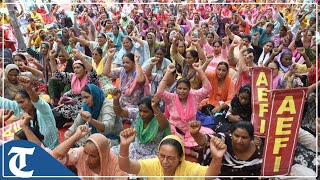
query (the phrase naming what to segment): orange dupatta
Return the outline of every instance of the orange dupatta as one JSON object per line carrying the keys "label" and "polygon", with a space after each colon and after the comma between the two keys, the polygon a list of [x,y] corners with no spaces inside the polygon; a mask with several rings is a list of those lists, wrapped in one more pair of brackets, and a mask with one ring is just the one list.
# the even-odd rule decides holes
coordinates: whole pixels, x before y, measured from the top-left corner
{"label": "orange dupatta", "polygon": [[228,95],[228,90],[232,81],[229,75],[227,74],[223,83],[221,90],[221,96],[220,100],[217,100],[218,84],[218,78],[216,72],[216,71],[213,73],[206,73],[210,82],[212,89],[210,93],[208,98],[203,100],[200,104],[200,108],[201,107],[207,104],[211,104],[215,106],[219,106],[219,101],[227,101]]}

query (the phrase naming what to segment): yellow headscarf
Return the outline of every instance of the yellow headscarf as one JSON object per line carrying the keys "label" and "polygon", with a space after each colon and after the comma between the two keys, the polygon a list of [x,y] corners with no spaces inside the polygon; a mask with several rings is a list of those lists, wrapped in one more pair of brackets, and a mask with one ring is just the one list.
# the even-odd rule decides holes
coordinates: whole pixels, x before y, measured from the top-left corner
{"label": "yellow headscarf", "polygon": [[[193,177],[186,177],[182,179],[203,180],[206,178],[204,177],[194,177],[197,176],[205,176],[206,171],[208,167],[206,166],[201,166],[200,164],[191,162],[185,160],[185,152],[184,145],[180,138],[177,136],[173,135],[169,135],[165,137],[164,137],[160,143],[159,144],[158,149],[160,149],[160,145],[164,140],[171,139],[178,141],[182,148],[183,153],[182,154],[181,162],[180,163],[176,169],[174,177],[175,176],[195,176]],[[141,166],[140,170],[139,175],[148,176],[164,176],[164,172],[160,162],[159,158],[152,158],[154,159],[141,160],[139,161]],[[153,179],[162,180],[165,178],[163,177],[150,177],[146,179]]]}
{"label": "yellow headscarf", "polygon": [[169,135],[165,137],[161,140],[161,141],[158,146],[158,150],[160,151],[160,146],[163,141],[169,139],[173,139],[179,142],[179,143],[182,147],[183,154],[182,159],[185,160],[185,152],[184,145],[180,138],[178,136],[174,135]]}

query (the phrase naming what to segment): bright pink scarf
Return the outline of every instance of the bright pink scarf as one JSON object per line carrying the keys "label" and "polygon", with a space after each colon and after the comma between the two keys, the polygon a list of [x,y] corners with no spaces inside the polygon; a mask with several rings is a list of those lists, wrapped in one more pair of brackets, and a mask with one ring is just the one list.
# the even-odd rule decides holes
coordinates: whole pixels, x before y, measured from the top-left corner
{"label": "bright pink scarf", "polygon": [[72,90],[73,94],[80,94],[83,87],[87,84],[88,84],[88,74],[86,74],[81,80],[75,75],[72,76],[71,85]]}
{"label": "bright pink scarf", "polygon": [[188,122],[189,119],[194,120],[195,118],[194,108],[193,95],[190,93],[189,92],[186,104],[186,111],[184,111],[180,100],[179,99],[178,94],[175,94],[174,102],[176,106],[177,110],[177,111],[183,122]]}
{"label": "bright pink scarf", "polygon": [[[143,74],[145,78],[144,89],[144,96],[146,96],[150,94],[150,90],[149,81],[146,75],[145,74],[144,72]],[[137,86],[136,77],[135,78],[132,83],[130,87],[126,90],[125,91],[125,95],[127,96],[131,95],[131,94]],[[121,83],[121,80],[120,81]]]}
{"label": "bright pink scarf", "polygon": [[[71,90],[73,93],[74,94],[80,94],[83,87],[87,84],[88,84],[88,74],[90,73],[88,73],[80,80],[74,73],[71,80]],[[76,64],[83,64],[80,60],[76,60],[73,64],[73,65]]]}

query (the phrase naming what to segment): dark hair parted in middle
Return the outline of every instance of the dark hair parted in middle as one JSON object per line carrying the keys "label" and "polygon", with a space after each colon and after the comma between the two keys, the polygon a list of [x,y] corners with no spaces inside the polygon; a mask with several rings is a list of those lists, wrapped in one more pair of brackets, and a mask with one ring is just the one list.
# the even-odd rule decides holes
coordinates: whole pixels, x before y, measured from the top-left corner
{"label": "dark hair parted in middle", "polygon": [[239,121],[235,123],[234,123],[230,130],[231,134],[232,133],[237,129],[239,128],[244,129],[247,131],[251,139],[255,138],[254,137],[254,128],[251,122],[245,121]]}
{"label": "dark hair parted in middle", "polygon": [[82,91],[86,92],[90,94],[91,94],[89,87],[86,85],[82,88],[81,92]]}
{"label": "dark hair parted in middle", "polygon": [[222,61],[218,63],[217,67],[221,65],[222,65],[226,66],[227,70],[229,70],[229,66],[228,63],[227,63],[223,61]]}
{"label": "dark hair parted in middle", "polygon": [[134,60],[134,54],[132,53],[127,53],[122,57],[126,57],[129,58],[132,62],[136,62]]}
{"label": "dark hair parted in middle", "polygon": [[176,86],[177,88],[179,84],[184,83],[189,87],[187,88],[191,88],[191,84],[189,80],[183,77],[184,78],[179,79],[177,82]]}
{"label": "dark hair parted in middle", "polygon": [[153,110],[151,104],[151,96],[145,96],[138,102],[138,106],[142,105],[140,104],[145,104],[149,110],[150,109],[153,113]]}

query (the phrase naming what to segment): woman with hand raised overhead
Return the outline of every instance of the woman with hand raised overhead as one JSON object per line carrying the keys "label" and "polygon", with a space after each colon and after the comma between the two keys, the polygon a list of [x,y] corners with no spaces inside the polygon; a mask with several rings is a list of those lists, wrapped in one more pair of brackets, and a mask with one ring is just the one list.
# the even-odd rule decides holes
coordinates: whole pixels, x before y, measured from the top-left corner
{"label": "woman with hand raised overhead", "polygon": [[[152,179],[167,179],[168,177],[164,178],[163,176],[186,176],[184,179],[193,179],[198,180],[211,179],[213,178],[207,178],[203,176],[217,176],[220,171],[222,158],[227,148],[223,141],[218,138],[211,139],[210,144],[210,150],[213,155],[213,159],[209,166],[202,166],[197,163],[190,162],[185,160],[184,144],[179,137],[172,135],[167,136],[163,138],[159,145],[158,149],[159,153],[157,158],[141,160],[137,161],[129,158],[129,148],[130,144],[134,141],[136,134],[136,130],[131,128],[121,131],[120,136],[121,141],[120,145],[119,164],[120,169],[126,172],[131,174],[135,174],[141,176],[160,176],[147,178],[147,180]],[[187,176],[194,176],[189,178]],[[169,178],[170,180],[175,178]]]}
{"label": "woman with hand raised overhead", "polygon": [[[158,88],[156,96],[162,99],[166,105],[166,111],[169,115],[169,120],[171,127],[171,132],[182,140],[185,146],[186,151],[186,155],[190,155],[196,157],[199,155],[191,149],[196,146],[197,146],[196,142],[192,138],[188,129],[188,122],[195,120],[198,107],[199,103],[207,96],[212,88],[209,81],[206,76],[204,72],[198,63],[194,63],[193,67],[197,72],[202,81],[202,87],[198,90],[191,90],[190,81],[184,78],[178,80],[176,87],[176,93],[170,93],[165,90],[166,82],[171,75],[176,70],[173,64],[169,65],[165,74]],[[203,132],[212,133],[214,132],[210,129],[203,127],[201,130]]]}
{"label": "woman with hand raised overhead", "polygon": [[[135,160],[153,158],[157,156],[158,150],[158,145],[163,138],[168,135],[171,134],[170,129],[170,125],[167,119],[164,115],[160,110],[158,106],[160,99],[155,96],[152,99],[150,96],[146,96],[141,99],[138,104],[138,108],[121,108],[119,101],[121,93],[118,89],[113,92],[113,104],[114,110],[117,116],[124,118],[128,118],[133,120],[132,126],[137,129],[137,137],[134,142],[130,145],[129,154],[130,158],[135,159]],[[119,145],[111,149],[114,153],[119,154]]]}
{"label": "woman with hand raised overhead", "polygon": [[[83,147],[75,148],[71,148],[74,144],[91,132],[92,129],[85,125],[81,125],[77,127],[76,131],[70,138],[66,140],[53,150],[52,156],[59,160],[62,164],[67,165],[74,165],[77,169],[78,176],[92,176],[92,177],[84,179],[97,179],[93,176],[127,176],[128,175],[119,168],[118,159],[110,150],[108,139],[104,135],[97,133],[90,136],[86,141]],[[103,177],[105,178],[99,177],[99,179],[111,179],[116,180],[121,179],[125,180],[128,177]]]}
{"label": "woman with hand raised overhead", "polygon": [[[87,84],[94,84],[98,85],[99,83],[98,77],[96,71],[92,68],[91,64],[82,58],[73,62],[73,73],[65,72],[58,70],[56,62],[53,58],[54,54],[54,51],[50,51],[50,56],[54,60],[50,61],[52,71],[54,72],[56,78],[66,83],[71,83],[71,89],[65,93],[61,98],[59,104],[60,106],[55,109],[55,113],[56,119],[61,116],[61,120],[57,120],[57,126],[61,128],[65,122],[72,121],[77,117],[81,108],[82,103],[81,92],[82,88]],[[74,57],[80,57],[81,53],[77,50],[73,49]]]}
{"label": "woman with hand raised overhead", "polygon": [[113,57],[116,51],[114,48],[108,50],[108,58],[105,66],[104,73],[106,76],[112,79],[120,78],[120,83],[119,88],[121,92],[120,103],[121,107],[137,107],[137,104],[142,97],[150,93],[149,83],[148,78],[144,74],[142,70],[139,62],[140,56],[137,52],[136,54],[130,53],[125,54],[122,58],[123,67],[115,68],[111,70],[111,65]]}
{"label": "woman with hand raised overhead", "polygon": [[[55,148],[59,144],[58,135],[58,129],[56,128],[55,119],[52,112],[50,105],[43,100],[39,98],[38,94],[34,90],[31,85],[31,82],[29,78],[24,76],[18,76],[17,80],[18,80],[19,84],[25,88],[17,92],[15,98],[15,102],[10,100],[2,97],[0,97],[0,108],[13,110],[16,117],[20,119],[20,113],[25,112],[32,117],[31,127],[34,128],[37,133],[41,134],[41,140],[45,146],[51,149]],[[25,134],[22,131],[21,134]]]}
{"label": "woman with hand raised overhead", "polygon": [[197,50],[192,49],[187,51],[186,53],[186,57],[185,58],[178,52],[177,45],[179,35],[175,35],[177,36],[173,37],[172,44],[172,49],[170,53],[171,54],[171,58],[175,64],[181,66],[182,70],[182,77],[186,79],[191,82],[191,87],[194,89],[198,89],[201,87],[202,79],[201,75],[199,75],[197,71],[193,66],[194,63],[198,63],[200,60],[203,65],[206,60],[206,57],[196,38],[193,38],[191,43],[196,49]]}
{"label": "woman with hand raised overhead", "polygon": [[207,104],[212,104],[215,108],[211,111],[214,113],[218,113],[227,109],[235,93],[234,88],[234,84],[231,79],[229,75],[229,66],[225,61],[224,63],[223,61],[218,63],[217,67],[214,72],[212,72],[206,71],[206,75],[208,78],[212,87],[212,90],[209,95],[207,99],[205,99],[201,102],[201,106],[203,106]]}

